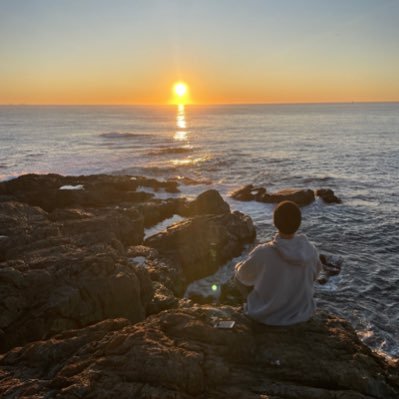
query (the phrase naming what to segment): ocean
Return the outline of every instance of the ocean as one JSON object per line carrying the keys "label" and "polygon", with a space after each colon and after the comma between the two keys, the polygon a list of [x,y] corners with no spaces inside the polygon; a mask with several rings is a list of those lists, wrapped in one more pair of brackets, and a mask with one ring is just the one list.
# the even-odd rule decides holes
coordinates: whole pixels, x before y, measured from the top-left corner
{"label": "ocean", "polygon": [[[327,205],[318,200],[304,209],[302,229],[323,253],[338,255],[344,259],[343,271],[323,286],[316,286],[316,297],[319,307],[344,317],[351,321],[363,341],[375,350],[394,356],[399,356],[399,208],[397,196],[399,177],[399,103],[350,103],[344,104],[270,105],[176,106],[0,106],[0,181],[26,173],[58,173],[66,175],[105,173],[143,175],[162,179],[172,177],[189,177],[205,182],[197,186],[182,186],[182,195],[191,198],[208,188],[217,188],[233,208],[250,215],[256,226],[259,241],[269,240],[275,233],[271,222],[273,206],[254,202],[245,203],[229,199],[230,192],[247,184],[263,186],[271,192],[284,188],[332,188],[343,203],[339,205]],[[236,259],[223,267],[219,273],[195,284],[196,288],[205,291],[213,284],[221,283],[230,275]],[[174,218],[148,231],[148,235],[178,218]]]}

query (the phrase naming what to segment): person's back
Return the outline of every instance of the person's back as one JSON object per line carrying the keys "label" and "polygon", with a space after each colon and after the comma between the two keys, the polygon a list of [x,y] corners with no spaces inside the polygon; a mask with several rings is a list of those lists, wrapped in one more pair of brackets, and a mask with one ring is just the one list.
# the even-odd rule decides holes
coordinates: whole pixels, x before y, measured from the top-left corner
{"label": "person's back", "polygon": [[260,245],[253,250],[247,260],[236,265],[236,278],[241,284],[254,287],[247,298],[246,311],[247,315],[262,323],[272,325],[289,325],[308,320],[313,315],[315,308],[313,296],[313,283],[321,267],[317,250],[308,240],[304,234],[295,234],[301,222],[301,213],[296,204],[289,201],[285,201],[278,205],[274,213],[274,222],[279,231],[271,242]]}

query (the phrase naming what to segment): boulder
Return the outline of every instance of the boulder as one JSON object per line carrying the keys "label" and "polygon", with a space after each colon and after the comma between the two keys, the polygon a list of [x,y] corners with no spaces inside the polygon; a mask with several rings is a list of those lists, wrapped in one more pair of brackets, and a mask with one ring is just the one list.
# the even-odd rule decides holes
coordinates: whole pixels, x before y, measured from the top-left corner
{"label": "boulder", "polygon": [[330,277],[338,275],[341,271],[343,264],[343,258],[339,256],[329,255],[321,253],[319,257],[322,265],[322,269],[316,281],[322,285],[327,283]]}
{"label": "boulder", "polygon": [[302,206],[308,205],[313,202],[314,202],[315,198],[313,190],[307,189],[284,189],[272,194],[264,193],[257,201],[268,203],[279,203],[287,200],[295,202],[297,205]]}
{"label": "boulder", "polygon": [[243,187],[235,191],[231,194],[231,198],[241,201],[255,201],[267,203],[278,203],[285,200],[289,200],[294,202],[301,206],[309,205],[311,203],[315,200],[315,194],[321,198],[327,203],[343,203],[334,193],[332,189],[319,189],[315,192],[310,189],[284,189],[272,194],[267,192],[265,188],[261,187],[256,187],[251,184]]}
{"label": "boulder", "polygon": [[197,216],[171,226],[166,230],[150,237],[145,240],[145,245],[157,249],[162,256],[169,258],[181,266],[184,276],[188,282],[213,274],[222,264],[241,253],[245,244],[253,241],[256,235],[252,220],[247,216],[237,211],[232,213],[224,213],[217,215],[207,215]]}
{"label": "boulder", "polygon": [[231,195],[232,198],[241,201],[246,201],[259,200],[263,197],[262,196],[266,194],[266,189],[262,187],[255,187],[252,184],[244,186],[244,187],[233,192]]}
{"label": "boulder", "polygon": [[213,190],[208,190],[198,195],[196,199],[189,203],[185,212],[183,209],[180,212],[188,216],[200,215],[209,214],[219,214],[230,213],[230,206],[225,202],[217,190]]}
{"label": "boulder", "polygon": [[287,189],[281,190],[275,193],[268,193],[265,188],[261,187],[255,187],[252,185],[248,185],[236,191],[231,194],[231,197],[237,200],[242,201],[250,201],[254,200],[259,202],[270,203],[278,203],[287,200],[293,201],[294,202],[301,206],[309,205],[311,203],[315,200],[315,196],[313,190],[307,189]]}
{"label": "boulder", "polygon": [[335,203],[339,204],[342,203],[342,200],[335,195],[333,190],[331,189],[319,189],[317,190],[316,191],[316,195],[320,197],[324,202],[329,203]]}
{"label": "boulder", "polygon": [[[50,340],[38,341],[10,351],[0,358],[1,375],[0,394],[2,398],[29,397],[49,397],[70,399],[78,397],[99,398],[177,398],[181,399],[200,398],[250,398],[292,399],[296,398],[333,399],[395,399],[399,397],[399,364],[379,356],[363,345],[352,328],[344,319],[318,312],[310,321],[289,327],[269,327],[251,321],[235,307],[195,306],[164,311],[134,325],[123,319],[107,320],[86,328],[64,332]],[[219,320],[232,320],[236,324],[230,329],[214,328]]]}

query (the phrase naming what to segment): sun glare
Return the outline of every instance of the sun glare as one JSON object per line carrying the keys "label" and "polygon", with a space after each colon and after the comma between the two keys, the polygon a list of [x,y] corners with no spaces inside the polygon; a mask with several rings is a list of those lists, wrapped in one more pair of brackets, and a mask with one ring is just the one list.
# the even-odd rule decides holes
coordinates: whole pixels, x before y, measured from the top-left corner
{"label": "sun glare", "polygon": [[174,91],[177,96],[182,97],[187,93],[187,85],[185,83],[179,82],[174,85]]}
{"label": "sun glare", "polygon": [[186,104],[190,102],[189,97],[189,88],[187,84],[181,81],[180,82],[176,82],[173,86],[172,93],[173,91],[173,96],[171,100],[172,104]]}

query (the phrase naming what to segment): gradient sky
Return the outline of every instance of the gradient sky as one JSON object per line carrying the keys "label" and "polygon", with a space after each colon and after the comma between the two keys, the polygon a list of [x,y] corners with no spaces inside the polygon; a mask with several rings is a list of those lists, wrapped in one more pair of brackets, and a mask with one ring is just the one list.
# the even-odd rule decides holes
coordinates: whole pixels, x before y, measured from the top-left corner
{"label": "gradient sky", "polygon": [[0,104],[113,104],[168,103],[171,98],[171,87],[176,80],[183,80],[189,85],[191,101],[195,103],[249,103],[371,101],[399,101],[399,0],[120,0],[0,0]]}

